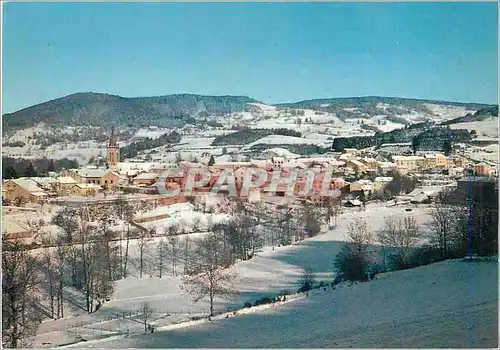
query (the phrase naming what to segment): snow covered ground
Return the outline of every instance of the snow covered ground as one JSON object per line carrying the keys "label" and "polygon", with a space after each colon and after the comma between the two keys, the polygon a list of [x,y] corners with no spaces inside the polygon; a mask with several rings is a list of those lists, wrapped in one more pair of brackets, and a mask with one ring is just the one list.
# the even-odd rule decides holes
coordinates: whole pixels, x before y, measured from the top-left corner
{"label": "snow covered ground", "polygon": [[120,337],[107,341],[78,345],[79,347],[144,348],[254,348],[258,347],[311,348],[359,348],[364,347],[377,348],[456,347],[460,348],[473,347],[492,348],[498,346],[498,262],[470,262],[455,260],[442,262],[422,267],[380,275],[376,280],[351,286],[343,285],[334,290],[330,288],[309,293],[309,297],[294,300],[278,307],[269,307],[257,312],[220,319],[164,331],[159,330],[153,334]]}
{"label": "snow covered ground", "polygon": [[[158,278],[157,264],[155,258],[156,246],[162,238],[155,238],[149,242],[145,258],[143,277],[139,278],[139,249],[135,240],[131,240],[130,245],[129,277],[116,283],[115,292],[110,302],[106,303],[94,314],[88,315],[76,305],[84,305],[77,297],[71,298],[72,304],[67,306],[66,314],[71,318],[45,322],[41,325],[34,346],[41,346],[45,343],[51,343],[50,346],[75,341],[77,335],[91,339],[102,336],[107,336],[129,329],[133,332],[140,332],[142,327],[136,318],[124,319],[123,314],[135,313],[143,301],[149,302],[156,311],[157,325],[161,326],[188,320],[193,316],[207,313],[208,305],[206,299],[195,304],[182,288],[181,277],[172,277],[172,270],[169,264],[162,279]],[[282,290],[288,290],[294,292],[297,288],[297,282],[304,268],[311,268],[322,279],[331,280],[333,276],[333,260],[340,248],[348,226],[354,217],[364,217],[372,230],[378,230],[383,224],[384,216],[395,215],[412,215],[423,226],[428,219],[426,207],[415,208],[410,212],[405,212],[403,207],[390,208],[375,204],[369,205],[364,212],[357,209],[345,209],[338,219],[338,228],[294,245],[272,249],[268,247],[249,261],[237,263],[234,269],[237,276],[232,287],[240,293],[236,299],[230,302],[219,301],[216,309],[224,311],[228,308],[240,307],[247,301],[254,301],[264,296],[273,296]],[[186,238],[193,239],[204,234],[200,233],[180,236],[182,248]],[[181,263],[177,268],[177,272],[182,272],[183,267]],[[183,217],[188,211],[176,211]],[[154,221],[147,225],[155,225]]]}
{"label": "snow covered ground", "polygon": [[452,129],[466,129],[470,131],[474,129],[477,133],[478,137],[486,137],[499,138],[499,124],[498,126],[499,121],[498,117],[491,117],[484,120],[471,122],[451,124],[450,127]]}
{"label": "snow covered ground", "polygon": [[243,149],[250,149],[252,146],[260,144],[313,144],[318,143],[311,140],[308,140],[304,138],[291,136],[274,135],[270,135],[248,144]]}

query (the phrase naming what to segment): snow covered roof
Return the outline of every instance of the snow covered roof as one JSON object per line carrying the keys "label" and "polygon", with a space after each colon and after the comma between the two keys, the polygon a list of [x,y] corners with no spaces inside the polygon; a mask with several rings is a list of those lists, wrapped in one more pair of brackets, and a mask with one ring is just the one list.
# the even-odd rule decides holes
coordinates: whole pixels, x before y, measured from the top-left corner
{"label": "snow covered roof", "polygon": [[55,178],[51,177],[22,177],[19,179],[24,179],[31,180],[40,185],[45,184],[50,184],[57,183],[57,181]]}
{"label": "snow covered roof", "polygon": [[421,160],[426,159],[422,156],[411,156],[413,155],[406,156],[394,155],[392,156],[393,160]]}
{"label": "snow covered roof", "polygon": [[74,171],[74,172],[83,177],[88,178],[100,178],[106,175],[110,170],[104,169],[78,169]]}
{"label": "snow covered roof", "polygon": [[349,159],[349,162],[357,166],[364,166],[366,165],[361,162],[355,159],[351,159],[350,161]]}
{"label": "snow covered roof", "polygon": [[374,180],[374,182],[391,182],[393,179],[393,177],[376,177]]}
{"label": "snow covered roof", "polygon": [[379,165],[380,168],[391,168],[396,167],[396,164],[395,164],[391,162],[381,162]]}
{"label": "snow covered roof", "polygon": [[30,192],[40,192],[44,193],[44,191],[42,188],[38,187],[37,183],[35,181],[28,179],[13,179],[12,181],[17,184],[17,185]]}
{"label": "snow covered roof", "polygon": [[337,166],[341,166],[345,165],[345,162],[343,161],[338,160],[334,159],[331,159],[329,162],[330,165]]}
{"label": "snow covered roof", "polygon": [[361,179],[357,181],[359,182],[359,183],[363,185],[368,185],[373,183],[369,180],[365,179]]}
{"label": "snow covered roof", "polygon": [[61,176],[63,177],[59,177],[56,179],[59,183],[64,184],[75,184],[78,182],[72,178],[68,176]]}
{"label": "snow covered roof", "polygon": [[47,193],[43,192],[31,192],[30,194],[37,197],[42,197],[47,196]]}
{"label": "snow covered roof", "polygon": [[152,180],[157,178],[158,176],[158,174],[157,173],[149,172],[144,172],[139,174],[133,179],[138,180]]}

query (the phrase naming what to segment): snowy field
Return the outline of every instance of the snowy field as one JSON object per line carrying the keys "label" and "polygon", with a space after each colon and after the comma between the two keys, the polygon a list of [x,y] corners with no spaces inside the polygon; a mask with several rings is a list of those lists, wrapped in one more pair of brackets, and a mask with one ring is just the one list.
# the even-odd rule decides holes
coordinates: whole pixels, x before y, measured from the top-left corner
{"label": "snowy field", "polygon": [[[173,161],[176,157],[176,152],[180,152],[184,160],[193,160],[200,157],[205,151],[215,155],[220,155],[223,150],[219,147],[212,147],[211,143],[217,135],[226,134],[233,131],[232,127],[236,125],[247,126],[253,128],[286,128],[301,132],[304,136],[300,141],[285,137],[270,137],[259,140],[252,144],[264,143],[287,144],[307,143],[322,146],[328,146],[332,143],[329,137],[367,136],[374,135],[374,131],[363,129],[362,124],[373,126],[385,132],[404,127],[405,125],[388,120],[386,115],[381,114],[368,118],[352,118],[344,121],[338,118],[334,113],[330,113],[308,109],[295,109],[300,114],[294,115],[289,111],[264,104],[250,104],[254,109],[250,112],[237,112],[222,116],[210,116],[211,120],[221,123],[225,128],[210,128],[188,125],[182,128],[176,129],[183,135],[181,143],[172,147],[168,145],[141,153],[137,160],[144,159],[145,154],[150,154],[154,161]],[[6,141],[19,141],[28,143],[23,147],[3,147],[4,154],[8,156],[34,159],[44,157],[57,159],[64,158],[75,159],[81,164],[87,164],[91,157],[104,156],[106,144],[92,141],[79,142],[75,144],[65,143],[58,143],[41,150],[39,145],[34,144],[33,136],[37,133],[47,132],[42,123],[34,127],[18,131]],[[402,114],[397,116],[412,123],[427,119],[442,121],[464,115],[469,112],[462,107],[444,106],[428,104],[429,113],[416,113]],[[487,136],[498,137],[498,124],[496,119],[485,122],[465,123],[456,124],[451,127],[476,129],[479,136]],[[137,130],[133,138],[146,137],[157,138],[171,129],[150,127]],[[70,134],[79,127],[68,127],[62,131]],[[379,104],[378,108],[385,109],[391,105]],[[122,147],[131,141],[121,142]],[[296,123],[300,117],[302,123]],[[344,110],[354,110],[352,107]]]}
{"label": "snowy field", "polygon": [[477,133],[478,137],[486,137],[499,138],[499,121],[498,117],[491,117],[482,121],[478,121],[462,123],[451,124],[450,127],[452,129],[467,129],[468,131],[475,130]]}
{"label": "snowy field", "polygon": [[[36,339],[35,346],[64,344],[75,340],[77,335],[91,339],[125,331],[129,329],[132,333],[141,331],[141,325],[134,317],[125,320],[122,315],[136,312],[143,301],[149,302],[156,311],[156,326],[166,326],[177,322],[189,320],[193,316],[206,314],[208,310],[208,303],[205,299],[195,304],[182,288],[181,276],[172,277],[172,269],[167,265],[164,277],[159,279],[155,259],[155,247],[162,238],[156,238],[148,242],[143,278],[139,277],[139,251],[136,240],[130,241],[130,273],[128,279],[117,281],[114,294],[111,301],[106,303],[96,313],[89,315],[79,308],[83,306],[83,302],[77,296],[70,298],[72,302],[66,305],[69,318],[42,323]],[[225,311],[229,308],[241,308],[246,301],[254,301],[264,296],[273,296],[283,290],[296,291],[297,282],[304,268],[310,268],[317,273],[318,278],[330,281],[333,277],[333,261],[340,248],[348,226],[354,217],[364,217],[372,230],[378,230],[383,224],[384,216],[395,215],[412,215],[423,226],[428,219],[427,209],[423,207],[414,209],[410,212],[405,212],[403,207],[389,208],[378,205],[368,205],[366,211],[355,209],[345,209],[338,219],[338,228],[294,245],[272,249],[268,247],[249,261],[237,263],[234,268],[236,276],[233,286],[240,294],[235,300],[229,302],[221,301],[217,302],[217,310]],[[191,241],[196,237],[201,237],[204,233],[200,233],[180,236],[181,246],[184,246],[186,237]],[[179,215],[171,214],[180,220],[187,215],[185,211],[176,211]],[[176,272],[182,272],[183,267],[181,263]],[[147,225],[160,224],[152,222]]]}
{"label": "snowy field", "polygon": [[119,337],[111,340],[79,345],[79,347],[146,348],[253,348],[257,347],[310,348],[359,348],[363,347],[378,348],[423,348],[474,347],[489,348],[498,347],[498,265],[496,261],[471,263],[459,260],[451,260],[413,269],[383,274],[369,282],[350,286],[342,285],[335,290],[329,289],[309,293],[309,297],[294,300],[278,307],[265,308],[261,311],[165,331],[159,330],[153,334]]}

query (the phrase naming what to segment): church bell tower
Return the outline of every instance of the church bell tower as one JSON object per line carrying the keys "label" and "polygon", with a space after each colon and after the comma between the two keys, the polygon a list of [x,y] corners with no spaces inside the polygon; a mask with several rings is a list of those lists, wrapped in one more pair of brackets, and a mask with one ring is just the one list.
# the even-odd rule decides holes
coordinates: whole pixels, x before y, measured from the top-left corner
{"label": "church bell tower", "polygon": [[119,153],[119,148],[117,142],[117,140],[114,127],[112,129],[107,148],[107,165],[109,169],[113,168],[117,166],[120,158]]}

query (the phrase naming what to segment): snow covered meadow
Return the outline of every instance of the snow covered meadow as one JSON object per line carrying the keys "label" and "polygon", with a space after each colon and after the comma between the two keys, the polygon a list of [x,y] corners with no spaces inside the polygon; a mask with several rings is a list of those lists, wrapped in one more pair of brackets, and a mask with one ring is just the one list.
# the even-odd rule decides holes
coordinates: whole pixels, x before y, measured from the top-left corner
{"label": "snow covered meadow", "polygon": [[453,347],[462,348],[471,347],[492,348],[498,346],[498,265],[496,261],[486,262],[468,262],[460,260],[450,260],[422,267],[383,274],[378,278],[369,282],[350,286],[343,285],[334,290],[329,287],[292,300],[279,306],[264,307],[255,312],[207,321],[188,324],[183,327],[160,329],[153,334],[120,336],[108,340],[78,344],[78,347],[147,348],[254,348],[258,347],[307,348],[380,348],[444,348]]}
{"label": "snow covered meadow", "polygon": [[[183,287],[181,275],[173,276],[171,267],[167,265],[165,275],[159,279],[155,259],[155,248],[161,238],[151,239],[146,250],[143,277],[139,277],[139,249],[137,240],[130,240],[130,272],[127,279],[116,281],[114,296],[96,312],[89,315],[75,306],[82,302],[75,297],[71,306],[68,300],[68,317],[54,321],[46,321],[40,326],[34,346],[52,346],[74,342],[81,338],[88,339],[104,338],[129,331],[130,335],[143,332],[143,326],[134,314],[146,300],[155,310],[152,324],[159,328],[190,320],[208,314],[209,305],[206,299],[195,304]],[[344,213],[339,216],[337,228],[290,246],[272,248],[266,247],[250,260],[237,263],[233,268],[236,278],[232,284],[233,289],[238,291],[239,295],[232,301],[217,301],[216,310],[223,311],[241,309],[246,301],[253,302],[263,297],[272,297],[284,290],[294,293],[297,289],[300,276],[305,269],[310,269],[316,273],[318,280],[331,281],[333,277],[333,264],[335,256],[340,250],[348,226],[354,217],[364,217],[372,231],[382,228],[384,217],[395,215],[413,216],[424,229],[429,218],[426,207],[413,208],[411,212],[406,212],[403,207],[387,207],[380,205],[368,205],[364,212],[357,209],[344,209]],[[197,213],[188,205],[176,205],[177,209],[169,211],[170,217],[166,222],[162,221],[146,223],[152,227],[164,229],[174,223],[182,223],[187,227],[191,226],[190,218],[200,217],[201,229],[199,233],[179,236],[181,246],[204,234],[202,228],[207,221],[225,220],[225,214],[207,214]],[[268,338],[260,339],[253,345],[248,342],[247,346],[273,346],[280,342],[280,331],[269,330]],[[96,346],[150,346],[141,344],[148,339],[158,339],[158,335],[134,338],[138,343],[125,343],[125,340],[118,340],[115,344],[106,342]],[[303,304],[299,297],[296,302],[287,303],[283,312],[299,312],[294,308]],[[198,338],[193,335],[185,344],[174,343],[176,347],[192,347],[199,346],[191,342]],[[240,343],[232,336],[228,336],[228,346],[238,347]],[[243,318],[262,317],[271,311],[264,311]],[[344,302],[366,305],[366,301],[353,299]],[[174,332],[187,332],[191,329],[196,333],[197,327],[180,329]],[[307,346],[307,343],[289,343],[284,346]],[[218,346],[216,340],[209,340],[214,346]],[[340,292],[346,293],[344,297],[348,299],[350,292]],[[383,282],[374,281],[373,287]],[[319,296],[312,296],[311,301],[315,298],[327,298]],[[177,267],[177,271],[182,271],[183,265]],[[343,312],[347,313],[354,310],[348,308]],[[352,314],[350,322],[356,322]],[[153,346],[162,347],[160,342]],[[153,211],[147,214],[159,214]],[[233,320],[239,322],[239,316]],[[202,329],[207,325],[199,325]]]}

